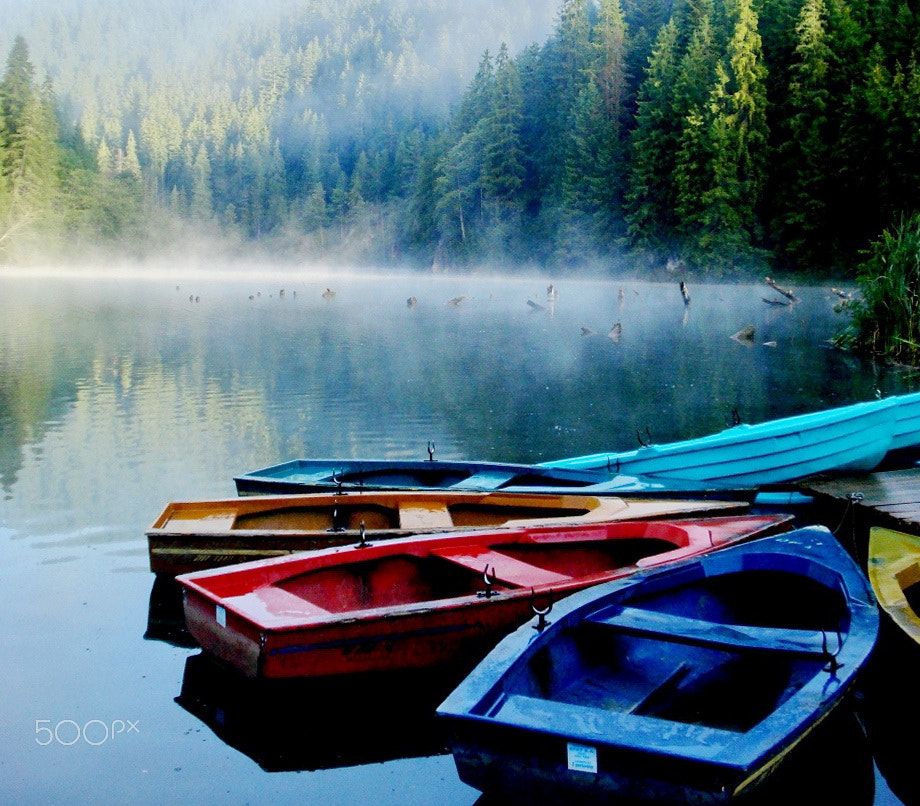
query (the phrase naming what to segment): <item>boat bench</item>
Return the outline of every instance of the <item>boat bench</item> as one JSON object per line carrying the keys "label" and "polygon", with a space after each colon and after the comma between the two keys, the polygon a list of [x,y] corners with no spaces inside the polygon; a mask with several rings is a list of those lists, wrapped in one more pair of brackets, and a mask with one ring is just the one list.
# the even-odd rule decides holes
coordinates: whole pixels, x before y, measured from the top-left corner
{"label": "boat bench", "polygon": [[230,599],[236,609],[254,618],[258,622],[266,613],[272,617],[294,616],[302,618],[329,616],[331,612],[313,602],[275,585],[266,585],[237,597]]}
{"label": "boat bench", "polygon": [[515,474],[507,471],[482,471],[474,474],[450,486],[450,490],[494,490],[498,489],[514,478]]}
{"label": "boat bench", "polygon": [[453,520],[450,512],[445,504],[429,504],[415,505],[407,503],[399,503],[399,529],[449,529],[454,527]]}
{"label": "boat bench", "polygon": [[[729,647],[737,649],[770,650],[824,656],[829,655],[827,634],[819,630],[809,630],[727,624],[700,620],[638,608],[623,607],[610,616],[600,615],[586,619],[591,623],[611,626],[628,632],[661,636],[671,638],[676,641],[714,647]],[[836,638],[832,643],[836,650]]]}
{"label": "boat bench", "polygon": [[728,748],[738,743],[739,733],[696,724],[671,721],[649,716],[642,716],[511,693],[490,716],[498,724],[505,724],[539,733],[551,733],[569,737],[573,740],[602,746],[611,744],[642,750],[650,749],[669,755],[674,754],[676,745],[680,748],[681,755],[703,761],[712,761]]}
{"label": "boat bench", "polygon": [[488,566],[490,576],[502,582],[520,587],[536,587],[542,585],[563,583],[571,580],[570,576],[539,567],[486,547],[467,546],[454,548],[434,549],[432,554],[469,569],[483,573]]}
{"label": "boat bench", "polygon": [[[301,472],[293,473],[287,476],[278,476],[277,479],[282,482],[305,484],[311,484],[324,483],[333,484],[333,477],[337,471],[330,469],[321,471]],[[260,480],[263,478],[273,479],[274,477],[270,476],[258,477],[260,476],[253,477]]]}

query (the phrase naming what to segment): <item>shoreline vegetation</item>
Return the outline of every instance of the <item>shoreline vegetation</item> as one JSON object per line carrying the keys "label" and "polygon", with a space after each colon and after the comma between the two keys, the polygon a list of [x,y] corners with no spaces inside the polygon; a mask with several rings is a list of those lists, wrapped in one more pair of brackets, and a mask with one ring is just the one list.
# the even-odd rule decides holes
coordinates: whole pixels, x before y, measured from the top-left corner
{"label": "shoreline vegetation", "polygon": [[176,0],[149,9],[60,0],[57,7],[23,3],[6,22],[12,41],[0,82],[0,263],[25,266],[46,262],[174,261],[185,265],[262,259],[294,264],[369,265],[462,275],[489,264],[514,275],[536,271],[559,277],[606,275],[698,282],[786,277],[786,283],[856,282],[863,297],[851,305],[854,329],[838,345],[916,363],[920,355],[917,308],[894,303],[899,293],[916,298],[918,238],[906,230],[920,208],[920,41],[920,12],[911,0],[676,0],[513,0],[501,5],[475,0],[450,13],[434,0],[348,0],[332,5],[300,0],[264,4],[257,13],[243,0],[226,0],[193,12]]}

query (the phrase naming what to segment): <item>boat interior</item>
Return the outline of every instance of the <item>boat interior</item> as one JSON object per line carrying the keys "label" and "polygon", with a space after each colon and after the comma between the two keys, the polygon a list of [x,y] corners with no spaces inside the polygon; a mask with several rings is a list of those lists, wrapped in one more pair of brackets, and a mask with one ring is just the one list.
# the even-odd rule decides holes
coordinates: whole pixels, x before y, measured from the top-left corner
{"label": "boat interior", "polygon": [[[675,545],[662,539],[637,537],[612,540],[527,544],[479,545],[474,544],[437,546],[425,555],[391,554],[313,569],[275,582],[271,587],[282,590],[301,602],[286,597],[283,605],[286,610],[313,612],[316,607],[325,612],[342,613],[480,595],[485,596],[522,588],[528,589],[566,583],[577,577],[608,572],[633,564],[641,558],[672,550]],[[200,579],[199,583],[221,597],[241,596],[253,588],[247,571]],[[260,593],[259,598],[271,608],[270,594]]]}
{"label": "boat interior", "polygon": [[563,720],[572,708],[662,720],[740,733],[751,729],[833,662],[847,631],[847,611],[840,593],[794,573],[765,571],[708,578],[658,595],[617,602],[572,625],[519,662],[473,711],[500,719],[526,711],[525,701],[551,701]]}
{"label": "boat interior", "polygon": [[560,507],[550,503],[545,506],[508,503],[507,504],[469,501],[446,502],[440,501],[408,500],[393,506],[371,502],[351,501],[320,506],[289,506],[238,514],[233,520],[232,530],[358,531],[363,524],[367,531],[394,529],[430,529],[499,526],[516,521],[551,518],[578,518],[591,511],[589,507],[566,506]]}

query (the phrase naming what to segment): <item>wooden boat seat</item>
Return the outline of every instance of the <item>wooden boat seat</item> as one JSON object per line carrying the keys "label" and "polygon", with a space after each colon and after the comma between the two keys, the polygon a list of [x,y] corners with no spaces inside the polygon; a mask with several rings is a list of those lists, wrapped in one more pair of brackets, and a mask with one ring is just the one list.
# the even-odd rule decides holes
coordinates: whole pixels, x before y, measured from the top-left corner
{"label": "wooden boat seat", "polygon": [[300,618],[312,616],[329,616],[330,612],[320,606],[278,586],[269,585],[260,587],[241,596],[230,599],[236,607],[245,612],[261,613],[267,610],[273,617],[292,616]]}
{"label": "wooden boat seat", "polygon": [[487,547],[471,546],[433,550],[432,554],[472,570],[483,573],[488,565],[490,576],[501,582],[520,587],[536,587],[541,585],[562,583],[571,580],[570,576],[535,566]]}
{"label": "wooden boat seat", "polygon": [[448,529],[454,526],[452,517],[445,503],[414,504],[400,503],[399,508],[399,528],[404,529]]}
{"label": "wooden boat seat", "polygon": [[475,473],[467,478],[450,486],[450,490],[495,490],[500,488],[515,477],[515,473],[506,471],[490,470]]}
{"label": "wooden boat seat", "polygon": [[623,607],[611,616],[600,615],[587,619],[592,623],[606,625],[634,633],[661,636],[685,643],[717,647],[729,647],[737,649],[768,650],[823,656],[837,648],[837,638],[820,631],[717,623],[668,614],[637,608]]}
{"label": "wooden boat seat", "polygon": [[576,737],[582,741],[604,743],[616,735],[618,743],[646,750],[651,748],[668,755],[673,755],[675,746],[679,746],[681,755],[702,760],[711,760],[729,747],[738,743],[738,733],[713,727],[674,721],[648,716],[623,713],[581,705],[512,694],[502,701],[496,711],[490,714],[504,722],[543,734],[550,725],[554,733]]}
{"label": "wooden boat seat", "polygon": [[285,482],[308,484],[319,483],[323,482],[331,484],[333,483],[334,470],[326,469],[326,470],[307,472],[300,472],[292,474],[285,478],[279,479]]}

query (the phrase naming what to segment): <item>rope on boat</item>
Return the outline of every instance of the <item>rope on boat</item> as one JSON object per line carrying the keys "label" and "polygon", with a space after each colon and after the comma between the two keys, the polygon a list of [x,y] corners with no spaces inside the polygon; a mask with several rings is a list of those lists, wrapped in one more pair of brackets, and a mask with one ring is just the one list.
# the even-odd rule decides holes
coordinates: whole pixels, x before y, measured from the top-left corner
{"label": "rope on boat", "polygon": [[845,496],[847,503],[837,527],[832,529],[832,533],[836,536],[840,537],[840,532],[849,516],[851,516],[851,526],[849,532],[849,536],[850,552],[854,558],[858,556],[856,539],[855,510],[855,505],[860,503],[864,500],[864,496],[862,492],[857,491],[848,493]]}

